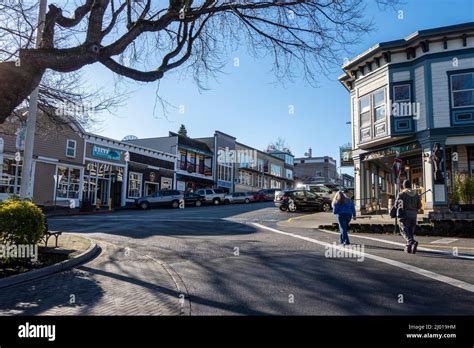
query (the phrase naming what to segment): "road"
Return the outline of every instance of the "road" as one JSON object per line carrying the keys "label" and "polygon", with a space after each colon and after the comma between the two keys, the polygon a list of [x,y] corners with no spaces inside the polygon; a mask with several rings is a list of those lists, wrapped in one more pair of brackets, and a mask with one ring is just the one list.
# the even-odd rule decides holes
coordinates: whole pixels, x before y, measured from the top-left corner
{"label": "road", "polygon": [[[124,250],[144,260],[154,260],[165,267],[175,284],[165,279],[166,285],[158,284],[161,280],[147,262],[134,262],[134,268],[125,272],[121,267],[112,267],[117,261],[117,256],[107,256],[108,272],[95,271],[103,277],[102,284],[106,284],[106,278],[113,278],[116,282],[112,287],[125,289],[129,283],[135,286],[120,296],[127,302],[127,296],[139,301],[141,296],[146,296],[148,305],[126,312],[119,311],[105,314],[146,314],[154,303],[149,291],[137,293],[140,289],[156,285],[156,296],[163,292],[168,295],[167,303],[174,299],[186,308],[185,314],[198,315],[451,315],[472,315],[474,311],[474,257],[457,257],[441,250],[420,251],[415,256],[402,253],[401,237],[380,235],[351,235],[351,242],[362,252],[342,255],[329,254],[338,238],[336,233],[306,228],[282,226],[278,223],[301,215],[281,212],[270,203],[249,204],[177,209],[156,209],[145,211],[128,210],[109,214],[50,218],[50,228],[81,234],[100,242],[102,246],[122,256]],[[12,310],[12,305],[18,310],[18,302],[28,303],[29,297],[37,296],[33,290],[12,304],[6,300],[0,300],[0,313],[21,314],[26,312]],[[92,300],[81,313],[100,314],[102,309]],[[60,305],[52,303],[34,314],[63,313],[52,310]],[[59,282],[64,273],[50,277],[50,282]],[[438,237],[426,237],[419,240],[426,244]],[[100,297],[100,281],[95,293]],[[118,295],[108,290],[108,298]],[[186,304],[182,302],[181,294],[185,294]],[[86,263],[85,268],[94,268]],[[83,268],[82,272],[91,271]]]}

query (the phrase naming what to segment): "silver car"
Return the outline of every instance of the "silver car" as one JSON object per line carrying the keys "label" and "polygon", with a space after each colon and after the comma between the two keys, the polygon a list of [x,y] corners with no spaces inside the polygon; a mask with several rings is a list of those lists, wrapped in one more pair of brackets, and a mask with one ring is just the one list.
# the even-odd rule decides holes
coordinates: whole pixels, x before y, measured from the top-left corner
{"label": "silver car", "polygon": [[229,203],[249,203],[254,200],[253,199],[253,195],[250,195],[250,193],[244,192],[234,192],[234,193],[226,195],[224,198],[224,202],[228,204]]}
{"label": "silver car", "polygon": [[174,208],[179,208],[180,202],[184,202],[184,194],[177,190],[161,190],[151,195],[142,197],[134,201],[136,206],[142,209],[147,209],[153,206],[166,206]]}

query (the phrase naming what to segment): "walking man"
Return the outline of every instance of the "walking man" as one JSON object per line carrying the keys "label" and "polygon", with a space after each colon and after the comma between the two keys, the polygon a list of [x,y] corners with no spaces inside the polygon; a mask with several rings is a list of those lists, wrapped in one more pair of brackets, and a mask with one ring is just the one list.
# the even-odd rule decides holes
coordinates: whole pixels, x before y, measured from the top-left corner
{"label": "walking man", "polygon": [[417,220],[417,213],[421,206],[421,201],[420,197],[416,191],[412,189],[411,182],[408,180],[404,180],[402,185],[404,189],[397,195],[396,204],[398,209],[398,213],[400,232],[406,243],[405,251],[408,253],[416,253],[418,243],[414,238]]}

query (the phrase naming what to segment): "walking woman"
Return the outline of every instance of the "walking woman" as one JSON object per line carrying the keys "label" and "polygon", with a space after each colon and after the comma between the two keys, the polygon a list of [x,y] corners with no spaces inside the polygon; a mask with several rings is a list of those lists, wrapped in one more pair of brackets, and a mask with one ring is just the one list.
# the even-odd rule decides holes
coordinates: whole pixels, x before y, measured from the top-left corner
{"label": "walking woman", "polygon": [[349,224],[352,218],[356,221],[356,216],[355,207],[353,201],[349,198],[341,191],[336,193],[333,199],[333,212],[337,217],[339,225],[340,233],[340,243],[344,245],[349,245],[350,243],[348,233]]}

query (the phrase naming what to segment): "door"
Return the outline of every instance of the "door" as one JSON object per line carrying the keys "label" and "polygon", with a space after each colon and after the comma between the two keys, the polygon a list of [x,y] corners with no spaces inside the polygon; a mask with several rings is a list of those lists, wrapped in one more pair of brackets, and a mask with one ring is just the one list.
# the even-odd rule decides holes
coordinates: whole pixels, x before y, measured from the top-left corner
{"label": "door", "polygon": [[109,203],[109,180],[100,178],[98,179],[97,188],[97,204],[100,204],[100,207],[107,207]]}
{"label": "door", "polygon": [[121,205],[121,200],[122,186],[122,182],[116,182],[118,181],[114,182],[112,189],[113,193],[112,198],[113,206],[116,207],[120,207]]}
{"label": "door", "polygon": [[297,191],[293,193],[293,197],[292,198],[297,206],[298,207],[303,209],[307,207],[307,200],[304,191]]}
{"label": "door", "polygon": [[145,184],[145,196],[150,196],[158,192],[158,183],[154,183],[148,182],[146,183]]}
{"label": "door", "polygon": [[322,198],[318,196],[318,195],[314,193],[309,191],[305,191],[306,200],[306,204],[308,208],[315,209],[320,209],[321,204],[321,200]]}

